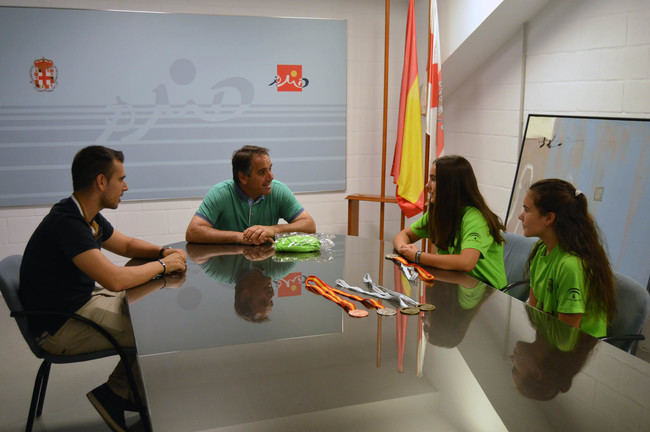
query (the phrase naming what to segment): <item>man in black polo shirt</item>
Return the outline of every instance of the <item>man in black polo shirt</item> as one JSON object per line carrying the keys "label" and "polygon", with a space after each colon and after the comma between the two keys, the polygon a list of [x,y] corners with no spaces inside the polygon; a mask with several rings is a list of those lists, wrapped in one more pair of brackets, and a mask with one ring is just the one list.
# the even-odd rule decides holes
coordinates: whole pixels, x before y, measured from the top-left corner
{"label": "man in black polo shirt", "polygon": [[[161,274],[186,270],[186,257],[184,251],[164,248],[120,233],[98,212],[105,208],[117,209],[123,193],[127,190],[122,153],[102,146],[91,146],[78,151],[72,164],[73,195],[56,203],[32,235],[25,249],[20,272],[20,297],[27,310],[74,312],[96,322],[112,334],[123,347],[134,347],[133,333],[124,298],[124,290],[140,285]],[[54,317],[30,318],[30,330],[40,337],[39,342],[46,351],[58,354],[75,354],[111,348],[110,343],[93,329],[77,320]],[[106,383],[88,393],[88,398],[109,426],[116,431],[125,430],[124,410],[132,407],[132,398],[127,383],[125,366],[120,362]],[[102,247],[120,256],[158,259],[138,266],[116,266],[101,251]],[[96,282],[104,289],[96,289]]]}

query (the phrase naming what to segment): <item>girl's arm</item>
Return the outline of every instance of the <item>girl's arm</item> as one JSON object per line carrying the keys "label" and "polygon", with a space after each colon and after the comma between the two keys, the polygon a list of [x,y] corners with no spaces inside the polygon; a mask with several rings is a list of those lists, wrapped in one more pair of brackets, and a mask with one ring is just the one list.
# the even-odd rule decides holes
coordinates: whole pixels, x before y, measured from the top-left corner
{"label": "girl's arm", "polygon": [[[438,268],[446,270],[452,270],[468,272],[474,269],[480,257],[480,253],[477,249],[467,248],[462,250],[460,254],[446,255],[427,253],[422,253],[420,256],[420,263],[424,265]],[[411,258],[404,256],[408,259]]]}
{"label": "girl's arm", "polygon": [[[558,313],[558,319],[563,322],[576,328],[579,328],[583,314],[582,313],[568,314],[562,313]],[[538,302],[535,296],[531,286],[528,303],[532,306],[536,307]]]}
{"label": "girl's arm", "polygon": [[395,237],[393,241],[394,246],[395,250],[401,254],[400,249],[404,249],[406,246],[409,251],[411,249],[410,245],[414,250],[413,255],[417,251],[417,247],[411,244],[420,239],[412,230],[409,226],[398,233]]}
{"label": "girl's arm", "polygon": [[[447,270],[463,271],[468,272],[474,269],[480,257],[480,253],[477,249],[465,248],[460,254],[452,255],[442,255],[422,252],[420,255],[420,264]],[[409,228],[404,229],[396,235],[393,242],[395,250],[406,259],[415,263],[415,256],[419,249],[414,243],[420,238]]]}

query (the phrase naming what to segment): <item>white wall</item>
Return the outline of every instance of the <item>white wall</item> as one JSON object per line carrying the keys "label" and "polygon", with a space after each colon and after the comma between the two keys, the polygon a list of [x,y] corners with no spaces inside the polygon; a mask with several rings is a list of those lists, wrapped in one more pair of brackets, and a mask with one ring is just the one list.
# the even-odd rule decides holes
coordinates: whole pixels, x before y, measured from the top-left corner
{"label": "white wall", "polygon": [[440,27],[440,40],[445,42],[441,46],[441,57],[444,62],[463,42],[466,38],[470,36],[483,21],[501,4],[503,0],[438,0],[438,12]]}
{"label": "white wall", "polygon": [[522,53],[523,33],[522,31],[496,52],[492,58],[470,77],[460,88],[444,101],[445,138],[446,154],[462,154],[471,162],[482,192],[489,206],[504,220],[516,168],[518,153],[520,111],[522,88]]}

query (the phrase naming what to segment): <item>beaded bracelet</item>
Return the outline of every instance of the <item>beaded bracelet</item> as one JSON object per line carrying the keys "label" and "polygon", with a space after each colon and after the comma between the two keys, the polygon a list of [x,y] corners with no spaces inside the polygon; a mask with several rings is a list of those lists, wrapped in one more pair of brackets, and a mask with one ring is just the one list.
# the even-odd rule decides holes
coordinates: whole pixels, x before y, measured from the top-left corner
{"label": "beaded bracelet", "polygon": [[163,269],[162,273],[160,274],[163,275],[166,273],[166,266],[165,262],[161,259],[159,259],[158,262],[162,265]]}

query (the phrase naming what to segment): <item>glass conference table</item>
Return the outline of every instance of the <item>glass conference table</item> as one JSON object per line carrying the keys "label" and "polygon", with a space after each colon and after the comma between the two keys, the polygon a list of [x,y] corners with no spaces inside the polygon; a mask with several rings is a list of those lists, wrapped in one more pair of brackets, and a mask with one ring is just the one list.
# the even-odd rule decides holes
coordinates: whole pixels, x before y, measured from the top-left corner
{"label": "glass conference table", "polygon": [[[316,256],[268,256],[269,249],[232,246],[174,244],[188,251],[188,270],[184,277],[155,281],[129,291],[130,310],[152,426],[155,431],[392,431],[396,430],[491,431],[601,430],[650,431],[650,364],[570,327],[461,273],[431,270],[436,278],[433,284],[406,280],[398,266],[383,257],[392,250],[391,244],[357,237],[336,236],[333,249]],[[415,299],[436,305],[436,310],[410,315],[379,316],[372,308],[366,318],[353,318],[333,302],[306,289],[303,280],[313,274],[332,286],[338,278],[354,286],[362,286],[365,272],[384,287],[405,292]]]}

